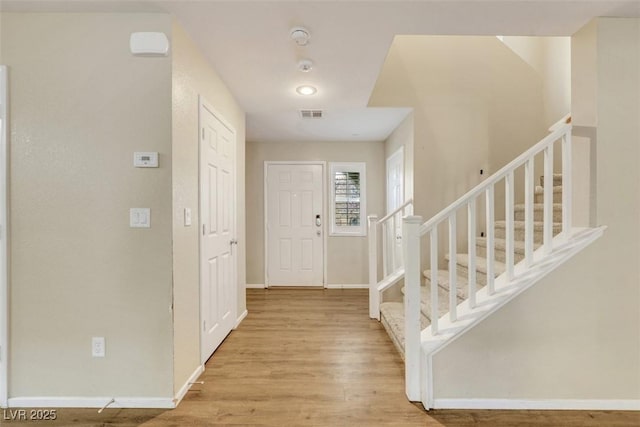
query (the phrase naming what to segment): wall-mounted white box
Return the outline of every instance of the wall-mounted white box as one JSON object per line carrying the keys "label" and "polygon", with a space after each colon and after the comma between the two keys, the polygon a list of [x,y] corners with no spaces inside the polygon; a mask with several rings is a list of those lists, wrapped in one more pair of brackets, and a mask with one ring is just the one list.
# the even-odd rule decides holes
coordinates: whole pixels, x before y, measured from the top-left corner
{"label": "wall-mounted white box", "polygon": [[150,228],[150,208],[130,208],[130,227],[135,228]]}
{"label": "wall-mounted white box", "polygon": [[158,159],[158,152],[134,152],[134,166],[142,168],[157,168],[159,164]]}

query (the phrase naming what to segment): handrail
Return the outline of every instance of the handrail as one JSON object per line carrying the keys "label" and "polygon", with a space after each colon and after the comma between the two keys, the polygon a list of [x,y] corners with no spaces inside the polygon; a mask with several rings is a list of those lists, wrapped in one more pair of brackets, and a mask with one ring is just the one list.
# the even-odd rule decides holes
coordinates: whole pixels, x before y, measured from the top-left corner
{"label": "handrail", "polygon": [[403,210],[408,206],[413,203],[413,200],[414,199],[410,198],[397,208],[393,211],[377,221],[378,225],[384,222],[397,214]]}
{"label": "handrail", "polygon": [[419,231],[420,235],[422,236],[429,232],[432,228],[448,217],[471,200],[476,198],[480,195],[489,187],[494,185],[506,177],[510,172],[523,165],[532,157],[541,152],[554,143],[564,135],[570,132],[572,124],[564,124],[556,129],[543,139],[512,161],[493,174],[433,217],[420,226]]}
{"label": "handrail", "polygon": [[550,127],[549,127],[548,131],[552,132],[560,127],[565,124],[569,124],[572,122],[572,118],[571,113],[569,113],[563,117],[558,121],[555,123]]}

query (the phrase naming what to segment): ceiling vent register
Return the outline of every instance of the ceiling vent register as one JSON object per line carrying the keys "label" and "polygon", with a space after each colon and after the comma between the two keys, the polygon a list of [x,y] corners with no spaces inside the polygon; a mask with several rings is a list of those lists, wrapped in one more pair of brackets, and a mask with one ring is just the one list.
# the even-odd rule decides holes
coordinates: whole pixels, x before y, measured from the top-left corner
{"label": "ceiling vent register", "polygon": [[303,119],[319,119],[323,118],[323,110],[300,110],[300,114]]}

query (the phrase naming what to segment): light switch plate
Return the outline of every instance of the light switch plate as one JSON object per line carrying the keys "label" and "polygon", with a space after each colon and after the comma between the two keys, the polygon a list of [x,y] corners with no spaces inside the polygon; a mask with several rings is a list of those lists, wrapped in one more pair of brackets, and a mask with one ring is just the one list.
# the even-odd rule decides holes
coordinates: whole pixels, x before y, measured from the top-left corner
{"label": "light switch plate", "polygon": [[135,228],[150,228],[150,208],[130,208],[130,227]]}
{"label": "light switch plate", "polygon": [[187,226],[191,226],[192,222],[191,208],[184,208],[184,225]]}

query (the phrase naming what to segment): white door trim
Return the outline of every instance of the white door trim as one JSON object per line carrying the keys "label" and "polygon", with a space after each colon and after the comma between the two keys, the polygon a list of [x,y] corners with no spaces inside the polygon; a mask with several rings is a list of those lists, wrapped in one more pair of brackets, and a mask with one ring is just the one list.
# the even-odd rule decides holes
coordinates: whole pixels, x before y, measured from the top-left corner
{"label": "white door trim", "polygon": [[8,115],[8,70],[6,66],[0,66],[0,117],[3,125],[0,134],[0,314],[0,349],[0,406],[7,407],[8,403],[8,358],[9,332],[8,328],[9,322],[9,303],[7,251],[8,247],[7,240],[8,236],[7,207],[7,155],[8,127],[7,123]]}
{"label": "white door trim", "polygon": [[264,288],[269,288],[268,265],[268,231],[267,227],[268,221],[267,215],[268,209],[267,196],[268,192],[267,183],[268,166],[273,165],[320,165],[322,168],[322,191],[323,215],[325,219],[322,223],[323,243],[323,287],[327,289],[327,223],[328,219],[327,192],[327,161],[265,161],[263,175],[263,191],[264,205],[263,209],[264,219],[264,277],[265,281]]}
{"label": "white door trim", "polygon": [[[198,152],[198,219],[199,253],[198,257],[199,275],[199,297],[198,306],[199,312],[198,333],[200,344],[200,354],[202,359],[202,297],[201,293],[202,287],[202,249],[203,243],[201,205],[201,155],[201,146],[202,110],[206,109],[210,112],[225,126],[231,131],[234,139],[234,151],[233,166],[234,170],[233,197],[234,214],[232,216],[232,229],[234,238],[237,239],[237,184],[238,178],[237,173],[237,133],[234,127],[201,95],[199,95],[198,122],[197,134]],[[237,247],[244,242],[239,242],[236,246],[233,258],[233,279],[234,285],[231,297],[232,303],[232,316],[234,320],[238,318],[238,251]],[[201,361],[203,365],[207,360]]]}

